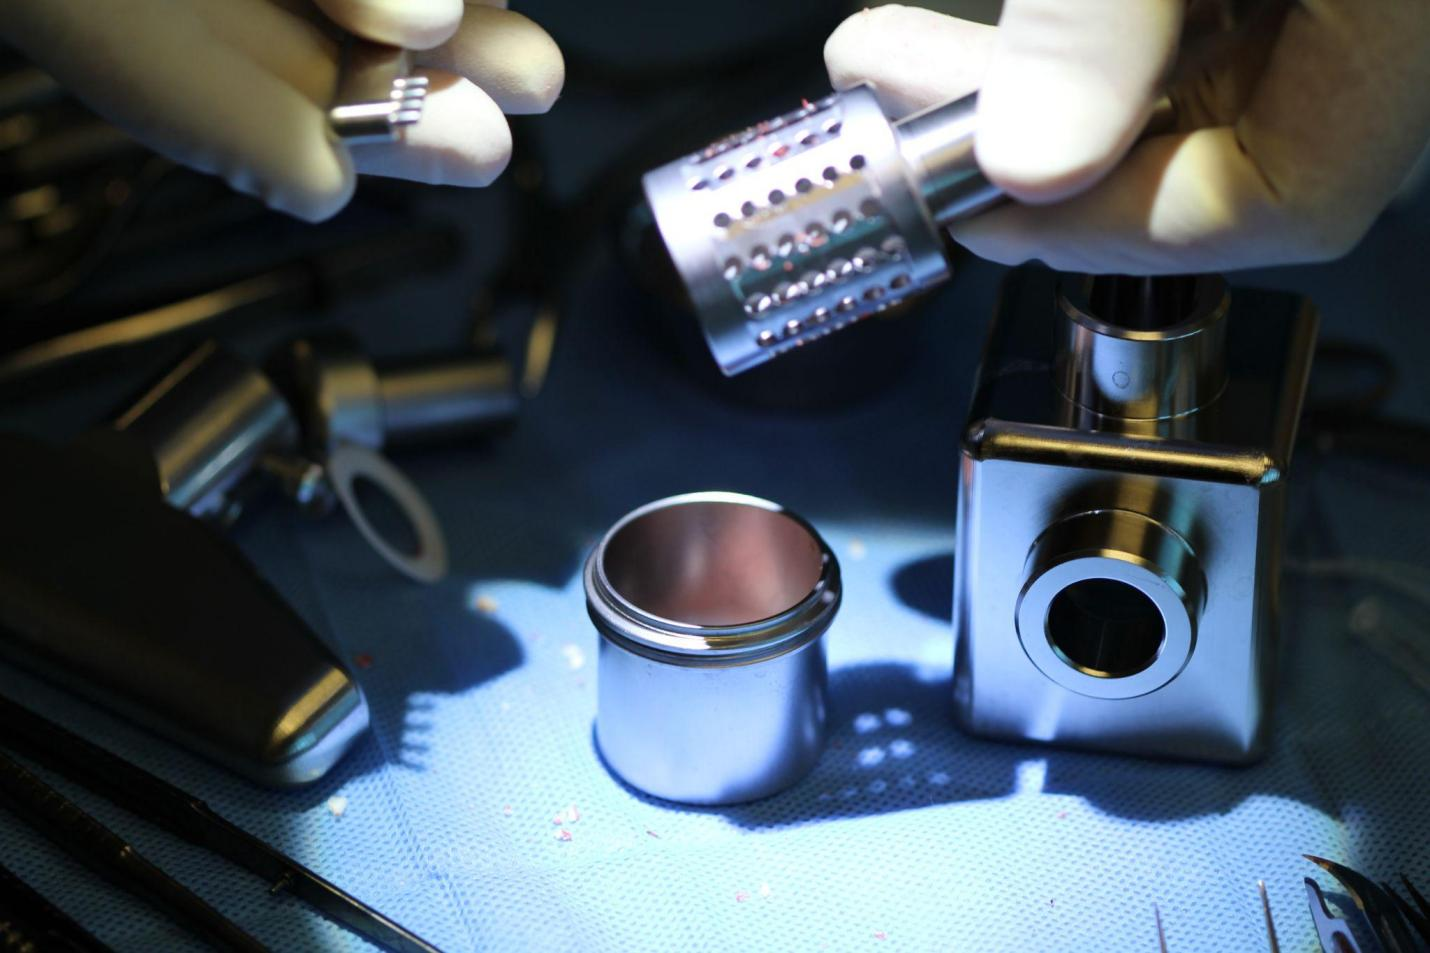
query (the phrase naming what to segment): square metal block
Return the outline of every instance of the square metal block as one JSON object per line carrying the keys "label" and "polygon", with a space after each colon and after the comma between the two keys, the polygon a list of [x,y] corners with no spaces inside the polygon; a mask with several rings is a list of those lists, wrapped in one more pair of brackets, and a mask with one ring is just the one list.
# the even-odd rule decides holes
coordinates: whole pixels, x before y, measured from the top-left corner
{"label": "square metal block", "polygon": [[1265,750],[1275,663],[1286,480],[1316,334],[1317,314],[1295,296],[1205,284],[1202,319],[1219,307],[1201,353],[1192,348],[1197,325],[1170,314],[1149,326],[1144,317],[1105,325],[1085,313],[1093,296],[1069,299],[1067,288],[1093,286],[1040,269],[1024,269],[1010,275],[986,348],[962,445],[954,607],[956,712],[961,724],[974,734],[1165,757],[1231,762],[1253,761]]}

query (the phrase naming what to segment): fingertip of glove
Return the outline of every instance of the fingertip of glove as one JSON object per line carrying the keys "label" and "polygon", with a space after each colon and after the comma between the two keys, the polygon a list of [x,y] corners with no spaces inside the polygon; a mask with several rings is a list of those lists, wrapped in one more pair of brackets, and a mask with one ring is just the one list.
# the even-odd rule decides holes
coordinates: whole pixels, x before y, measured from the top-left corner
{"label": "fingertip of glove", "polygon": [[410,49],[427,49],[440,45],[452,37],[460,25],[464,10],[463,0],[316,0],[319,7],[332,19],[345,29],[366,39]]}

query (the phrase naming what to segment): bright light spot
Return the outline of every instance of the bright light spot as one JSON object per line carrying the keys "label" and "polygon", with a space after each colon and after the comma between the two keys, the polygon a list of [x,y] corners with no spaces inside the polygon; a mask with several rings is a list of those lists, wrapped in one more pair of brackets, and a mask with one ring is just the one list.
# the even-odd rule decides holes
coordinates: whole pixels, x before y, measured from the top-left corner
{"label": "bright light spot", "polygon": [[863,713],[855,717],[853,725],[855,732],[861,734],[866,734],[876,730],[881,727],[881,719],[877,714],[869,713]]}
{"label": "bright light spot", "polygon": [[1015,790],[1021,793],[1039,794],[1044,788],[1047,771],[1047,761],[1042,759],[1035,759],[1022,762],[1017,766],[1015,773]]}
{"label": "bright light spot", "polygon": [[867,555],[867,548],[863,541],[858,538],[853,538],[849,541],[848,548],[848,553],[851,560],[861,560]]}
{"label": "bright light spot", "polygon": [[929,783],[936,786],[945,786],[950,783],[951,779],[947,773],[942,771],[931,772],[928,778]]}
{"label": "bright light spot", "polygon": [[578,646],[574,644],[568,644],[563,646],[561,650],[569,668],[574,671],[582,668],[585,664],[585,655],[583,650]]}
{"label": "bright light spot", "polygon": [[905,739],[897,739],[889,744],[889,752],[894,758],[903,759],[912,756],[915,750],[913,743]]}
{"label": "bright light spot", "polygon": [[912,716],[908,711],[897,708],[886,709],[884,715],[884,719],[889,725],[896,726],[908,726],[913,720]]}
{"label": "bright light spot", "polygon": [[876,746],[861,750],[857,759],[859,765],[866,768],[875,766],[881,763],[885,757],[885,753],[882,748]]}
{"label": "bright light spot", "polygon": [[327,802],[327,807],[333,817],[342,817],[347,809],[348,803],[348,799],[344,796],[336,795],[329,798]]}

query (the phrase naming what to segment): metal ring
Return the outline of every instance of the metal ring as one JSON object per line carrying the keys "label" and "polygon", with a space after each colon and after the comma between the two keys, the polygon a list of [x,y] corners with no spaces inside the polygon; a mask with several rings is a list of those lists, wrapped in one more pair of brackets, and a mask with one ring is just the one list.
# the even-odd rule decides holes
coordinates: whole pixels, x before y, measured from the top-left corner
{"label": "metal ring", "polygon": [[[400,572],[420,582],[432,583],[441,579],[447,572],[447,551],[440,525],[430,507],[415,486],[389,461],[373,450],[356,444],[344,443],[334,449],[327,462],[328,477],[342,505],[366,540],[381,557]],[[368,520],[357,499],[354,486],[357,478],[365,478],[385,492],[408,520],[417,538],[418,550],[415,556],[406,554],[392,546]]]}
{"label": "metal ring", "polygon": [[[1154,692],[1173,680],[1187,665],[1195,647],[1197,618],[1205,596],[1205,584],[1193,553],[1183,538],[1141,514],[1118,510],[1102,510],[1079,514],[1054,524],[1037,540],[1029,557],[1028,572],[1015,609],[1015,624],[1022,650],[1042,674],[1065,689],[1091,698],[1128,699]],[[1156,608],[1161,620],[1162,639],[1147,665],[1126,674],[1095,673],[1080,666],[1055,645],[1048,623],[1055,599],[1069,587],[1089,580],[1110,580],[1134,588]]]}

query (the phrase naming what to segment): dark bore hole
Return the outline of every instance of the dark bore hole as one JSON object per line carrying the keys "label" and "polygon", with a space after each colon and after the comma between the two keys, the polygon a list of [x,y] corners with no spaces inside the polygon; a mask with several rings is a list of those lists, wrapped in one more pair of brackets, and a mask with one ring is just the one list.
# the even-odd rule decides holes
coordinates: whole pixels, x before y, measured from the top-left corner
{"label": "dark bore hole", "polygon": [[1157,657],[1165,637],[1165,628],[1161,614],[1155,603],[1136,587],[1112,579],[1087,579],[1069,585],[1055,596],[1049,608],[1046,625],[1047,638],[1064,661],[1087,674],[1104,678],[1126,677],[1146,669]]}
{"label": "dark bore hole", "polygon": [[1092,313],[1106,323],[1131,330],[1157,331],[1176,326],[1192,314],[1196,304],[1197,277],[1193,276],[1140,277],[1116,275],[1105,275],[1092,278],[1088,301]]}

